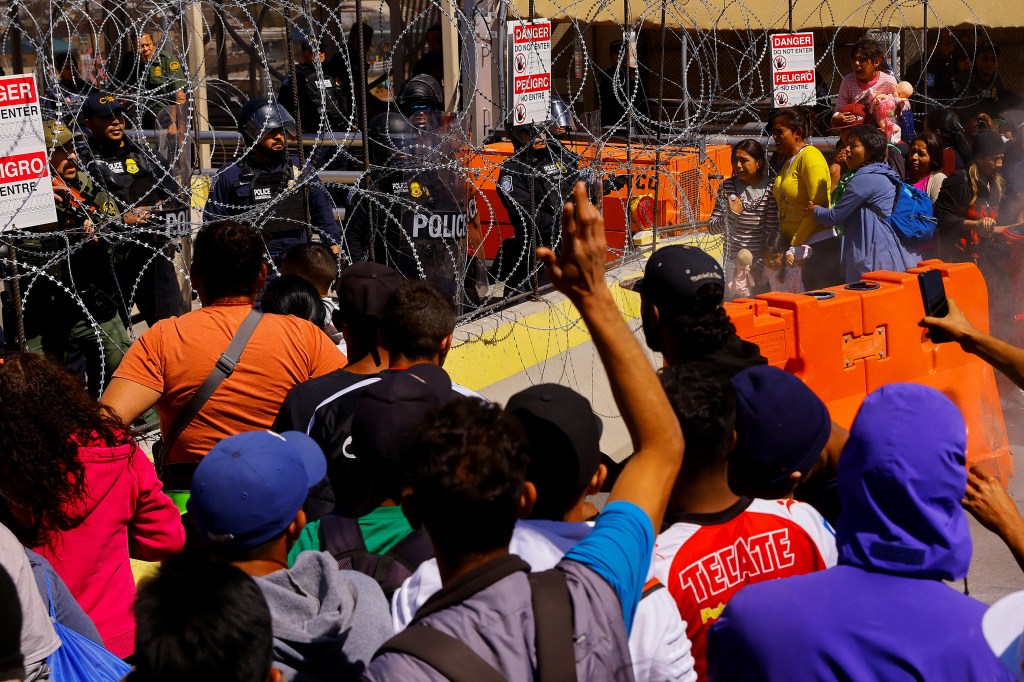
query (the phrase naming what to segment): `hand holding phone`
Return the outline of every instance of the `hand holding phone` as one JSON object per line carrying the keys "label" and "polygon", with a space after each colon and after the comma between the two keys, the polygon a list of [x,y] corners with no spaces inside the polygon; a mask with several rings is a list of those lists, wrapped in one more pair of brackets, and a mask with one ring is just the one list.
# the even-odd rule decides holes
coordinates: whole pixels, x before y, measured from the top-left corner
{"label": "hand holding phone", "polygon": [[[944,287],[942,276],[938,269],[918,274],[919,283],[926,317],[945,318],[950,310]],[[945,332],[934,327],[929,327],[929,335],[932,341],[937,344],[950,342],[952,340]]]}

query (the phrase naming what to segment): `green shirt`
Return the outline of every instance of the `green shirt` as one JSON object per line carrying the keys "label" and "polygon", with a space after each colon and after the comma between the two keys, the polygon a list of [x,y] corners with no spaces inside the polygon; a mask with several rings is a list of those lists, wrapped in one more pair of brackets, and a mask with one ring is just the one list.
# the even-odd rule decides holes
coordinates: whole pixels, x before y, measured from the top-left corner
{"label": "green shirt", "polygon": [[[401,506],[380,507],[362,516],[358,520],[367,550],[370,554],[384,554],[410,534],[413,530],[402,510]],[[289,552],[289,565],[293,565],[299,553],[306,550],[319,551],[326,549],[319,521],[315,521],[305,526],[295,544]]]}

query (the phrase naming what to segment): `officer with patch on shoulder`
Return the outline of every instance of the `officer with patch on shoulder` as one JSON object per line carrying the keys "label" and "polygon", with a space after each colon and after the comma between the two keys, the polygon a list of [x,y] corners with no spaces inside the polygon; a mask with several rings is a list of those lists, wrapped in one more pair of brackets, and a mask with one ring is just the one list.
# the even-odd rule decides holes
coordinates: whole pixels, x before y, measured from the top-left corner
{"label": "officer with patch on shoulder", "polygon": [[103,233],[111,200],[79,168],[79,162],[73,143],[75,136],[67,126],[56,120],[43,121],[46,146],[49,151],[51,176],[58,222],[22,232],[26,236],[16,241],[21,272],[25,329],[27,350],[53,357],[63,364],[72,345],[79,347],[84,357],[89,392],[96,398],[109,381],[131,343],[127,330],[120,316],[121,303],[109,253],[109,245]]}
{"label": "officer with patch on shoulder", "polygon": [[[558,250],[561,238],[561,217],[564,204],[572,199],[572,188],[578,180],[585,180],[589,185],[593,174],[590,168],[581,168],[582,157],[569,149],[556,137],[566,136],[571,131],[572,123],[568,108],[562,100],[552,95],[549,120],[541,123],[510,125],[506,122],[506,129],[513,143],[514,153],[501,164],[497,187],[499,197],[513,226],[514,236],[503,241],[495,266],[497,279],[505,283],[505,297],[529,290],[531,249],[545,246]],[[602,181],[602,193],[606,194],[628,183],[628,175]],[[533,228],[537,232],[530,238]],[[538,274],[543,281],[543,271]],[[533,265],[539,270],[539,262]]]}
{"label": "officer with patch on shoulder", "polygon": [[[345,131],[348,127],[343,116],[337,84],[333,76],[324,71],[325,52],[320,44],[307,41],[302,43],[301,62],[295,66],[295,89],[298,93],[298,109],[300,113],[304,132],[315,132],[323,126],[332,131]],[[285,76],[279,91],[279,102],[295,117],[296,109],[291,76]],[[316,66],[318,63],[322,65],[318,75]]]}
{"label": "officer with patch on shoulder", "polygon": [[459,174],[449,169],[438,146],[436,132],[421,130],[399,112],[389,112],[377,116],[370,122],[367,139],[372,170],[367,183],[352,191],[356,197],[355,206],[346,221],[345,239],[352,261],[373,261],[396,269],[406,278],[425,279],[461,305],[467,249],[467,188]]}
{"label": "officer with patch on shoulder", "polygon": [[310,227],[318,233],[321,241],[337,253],[342,234],[333,214],[333,203],[318,177],[314,175],[306,181],[310,222],[306,222],[298,158],[288,155],[288,138],[295,139],[295,121],[281,104],[258,98],[248,102],[241,108],[238,119],[238,129],[248,147],[243,157],[220,172],[212,188],[204,210],[204,222],[230,216],[250,223],[261,230],[269,253],[276,263],[291,245],[310,241]]}
{"label": "officer with patch on shoulder", "polygon": [[[148,33],[141,33],[136,40],[136,51],[121,62],[116,78],[123,88],[135,90],[140,97],[144,96],[148,103],[142,112],[142,127],[148,129],[153,128],[161,111],[168,107],[169,112],[177,110],[173,105],[184,105],[187,100],[185,91],[188,85],[188,77],[177,57],[163,50],[156,50],[152,35]],[[172,125],[185,124],[177,120],[177,114],[168,114],[162,125],[173,133]]]}
{"label": "officer with patch on shoulder", "polygon": [[81,166],[92,181],[112,198],[110,212],[124,228],[119,242],[112,251],[122,299],[129,305],[134,302],[150,326],[160,319],[182,314],[190,309],[190,302],[184,300],[173,263],[175,248],[174,241],[189,224],[188,209],[177,198],[180,192],[165,160],[147,146],[138,144],[127,136],[125,129],[125,106],[117,97],[105,92],[97,92],[85,99],[81,112],[81,123],[87,138],[76,149]]}

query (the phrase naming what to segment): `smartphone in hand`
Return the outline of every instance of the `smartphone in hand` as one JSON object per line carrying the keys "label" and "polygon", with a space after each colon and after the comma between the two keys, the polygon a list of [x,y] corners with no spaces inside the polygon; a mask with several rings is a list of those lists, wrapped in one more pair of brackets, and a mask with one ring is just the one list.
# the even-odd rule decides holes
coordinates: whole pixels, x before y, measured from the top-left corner
{"label": "smartphone in hand", "polygon": [[[945,317],[950,311],[941,273],[937,270],[932,270],[918,275],[925,315],[933,317]],[[929,335],[932,341],[937,344],[950,342],[951,340],[944,332],[929,327]]]}

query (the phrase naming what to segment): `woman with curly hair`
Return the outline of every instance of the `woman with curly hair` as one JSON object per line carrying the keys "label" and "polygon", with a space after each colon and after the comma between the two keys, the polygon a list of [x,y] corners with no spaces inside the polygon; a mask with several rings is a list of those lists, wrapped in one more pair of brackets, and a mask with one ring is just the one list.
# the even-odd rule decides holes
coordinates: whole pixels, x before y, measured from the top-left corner
{"label": "woman with curly hair", "polygon": [[122,658],[133,653],[135,626],[132,607],[136,592],[129,558],[157,562],[182,549],[185,537],[178,510],[163,492],[154,468],[113,411],[92,399],[78,381],[54,361],[34,354],[6,354],[0,367],[0,523],[10,529],[22,543],[47,558],[96,625],[106,647]]}

